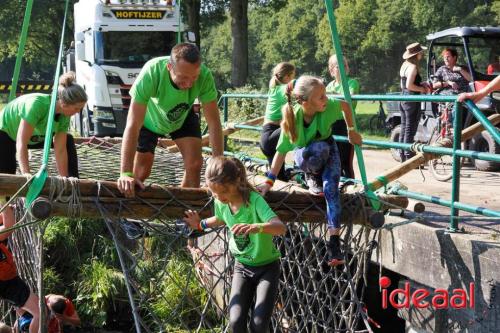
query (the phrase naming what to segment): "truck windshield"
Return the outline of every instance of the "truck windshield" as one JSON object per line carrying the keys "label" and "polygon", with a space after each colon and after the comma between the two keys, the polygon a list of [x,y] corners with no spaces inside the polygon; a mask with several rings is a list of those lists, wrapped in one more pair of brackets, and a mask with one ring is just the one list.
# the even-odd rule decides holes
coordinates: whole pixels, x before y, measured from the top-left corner
{"label": "truck windshield", "polygon": [[495,37],[484,38],[474,37],[469,38],[469,49],[475,71],[483,74],[494,75],[500,75],[500,35]]}
{"label": "truck windshield", "polygon": [[145,32],[133,31],[115,31],[101,32],[97,31],[95,37],[96,62],[100,65],[110,65],[124,67],[142,67],[143,64],[154,57],[169,55],[173,46],[176,44],[176,32],[168,31],[149,31]]}

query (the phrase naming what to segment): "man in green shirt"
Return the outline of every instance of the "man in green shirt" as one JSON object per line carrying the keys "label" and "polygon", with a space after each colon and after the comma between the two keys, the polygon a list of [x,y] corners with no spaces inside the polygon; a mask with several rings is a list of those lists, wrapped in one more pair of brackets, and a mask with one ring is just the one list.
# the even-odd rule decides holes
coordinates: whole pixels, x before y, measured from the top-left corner
{"label": "man in green shirt", "polygon": [[173,48],[170,57],[163,57],[155,58],[146,63],[131,89],[130,94],[132,98],[123,139],[121,162],[121,173],[117,183],[120,191],[128,197],[134,196],[134,185],[144,188],[143,181],[150,175],[154,158],[154,153],[158,138],[169,134],[179,148],[184,161],[185,171],[181,186],[186,187],[200,187],[200,173],[203,162],[201,151],[201,133],[199,116],[192,109],[192,105],[197,97],[201,103],[209,130],[209,136],[214,156],[221,155],[223,151],[223,138],[214,80],[209,69],[201,63],[201,57],[198,49],[194,44],[180,43]]}

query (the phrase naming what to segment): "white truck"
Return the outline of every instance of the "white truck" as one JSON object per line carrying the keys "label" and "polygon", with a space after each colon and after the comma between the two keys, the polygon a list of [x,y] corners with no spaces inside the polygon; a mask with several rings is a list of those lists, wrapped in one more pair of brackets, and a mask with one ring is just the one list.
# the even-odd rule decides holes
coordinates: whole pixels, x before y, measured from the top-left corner
{"label": "white truck", "polygon": [[[82,136],[122,136],[131,99],[129,90],[144,64],[153,57],[169,55],[172,48],[179,40],[187,40],[188,34],[184,32],[179,5],[173,0],[79,0],[74,6],[75,41],[67,54],[65,68],[76,72],[77,82],[84,87],[88,95],[88,102],[80,114],[76,115],[72,121],[72,128]],[[194,36],[189,32],[189,37]]]}

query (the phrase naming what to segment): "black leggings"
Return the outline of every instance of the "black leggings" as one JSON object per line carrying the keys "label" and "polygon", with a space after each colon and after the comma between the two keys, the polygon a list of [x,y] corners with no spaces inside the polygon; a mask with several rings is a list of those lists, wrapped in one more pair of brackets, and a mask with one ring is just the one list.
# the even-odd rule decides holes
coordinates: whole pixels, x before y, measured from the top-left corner
{"label": "black leggings", "polygon": [[[0,130],[0,173],[16,174],[17,165],[16,164],[16,142],[11,139],[6,132]],[[72,135],[67,134],[67,139],[66,146],[68,157],[68,170],[69,176],[79,178],[78,163],[76,148]],[[28,145],[28,149],[39,149],[43,148],[44,142]]]}
{"label": "black leggings", "polygon": [[[266,157],[269,163],[270,168],[275,154],[278,141],[281,133],[281,129],[279,125],[274,124],[270,123],[266,123],[268,124],[263,125],[261,136],[260,146],[261,150]],[[289,180],[285,173],[285,166],[283,165],[277,176],[278,179],[285,181]]]}
{"label": "black leggings", "polygon": [[[348,142],[342,142],[336,141],[339,152],[341,164],[341,176],[354,179],[355,177],[353,165],[354,151],[354,146]],[[348,133],[347,126],[344,120],[337,120],[332,126],[332,131],[334,135],[344,136],[348,137]]]}
{"label": "black leggings", "polygon": [[[415,135],[416,134],[421,113],[421,106],[420,102],[400,102],[401,122],[401,132],[399,140],[400,143],[413,143]],[[415,155],[415,153],[411,151],[404,150],[400,150],[401,161],[403,162]]]}
{"label": "black leggings", "polygon": [[234,272],[232,282],[229,310],[230,324],[232,333],[246,333],[248,330],[248,314],[254,299],[255,299],[250,322],[250,333],[269,333],[270,321],[276,300],[279,286],[280,268],[279,259],[274,262],[266,265],[254,267],[235,262]]}

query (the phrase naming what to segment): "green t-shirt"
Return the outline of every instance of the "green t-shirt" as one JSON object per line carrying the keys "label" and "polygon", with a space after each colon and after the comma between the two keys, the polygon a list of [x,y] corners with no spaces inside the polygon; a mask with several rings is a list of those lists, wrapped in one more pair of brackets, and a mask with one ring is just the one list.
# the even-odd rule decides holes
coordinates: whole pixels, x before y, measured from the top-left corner
{"label": "green t-shirt", "polygon": [[297,148],[305,147],[312,142],[327,139],[332,133],[332,125],[338,120],[343,119],[343,114],[341,110],[340,102],[338,100],[328,99],[327,105],[325,111],[316,113],[313,118],[312,122],[306,127],[304,126],[303,113],[302,107],[298,104],[294,105],[295,123],[297,138],[296,142],[293,144],[287,134],[282,130],[276,148],[278,152],[284,154]]}
{"label": "green t-shirt", "polygon": [[282,113],[281,110],[283,106],[287,103],[287,99],[286,95],[287,83],[282,85],[278,85],[274,87],[269,89],[267,102],[266,106],[265,117],[266,120],[275,121],[281,121],[282,117]]}
{"label": "green t-shirt", "polygon": [[[266,233],[261,233],[251,234],[247,236],[241,235],[235,236],[229,231],[230,236],[229,245],[229,250],[240,263],[251,266],[260,266],[268,264],[280,258],[280,253],[275,246],[273,242],[273,236]],[[215,215],[217,219],[224,221],[229,229],[235,224],[240,223],[250,224],[267,222],[276,216],[265,200],[256,192],[251,192],[249,205],[242,205],[238,211],[233,215],[228,204],[224,204],[215,199]]]}
{"label": "green t-shirt", "polygon": [[144,127],[158,134],[162,135],[170,133],[180,128],[189,112],[194,101],[197,97],[201,103],[205,103],[215,101],[217,97],[217,92],[213,77],[210,71],[205,65],[201,65],[200,75],[191,88],[187,89],[178,89],[173,86],[167,66],[170,57],[156,57],[145,64],[130,90],[130,94],[135,102],[142,104],[147,105],[147,109],[144,122]]}
{"label": "green t-shirt", "polygon": [[[18,129],[22,119],[28,122],[34,129],[33,136],[45,136],[48,120],[51,95],[36,93],[23,95],[17,98],[12,101],[5,106],[0,115],[0,130],[6,132],[12,140],[16,141]],[[53,133],[67,132],[69,128],[70,118],[61,114],[54,120],[53,127]],[[29,144],[37,143],[30,140]]]}
{"label": "green t-shirt", "polygon": [[[342,85],[338,82],[334,80],[335,81],[331,81],[326,87],[326,90],[327,94],[343,94],[343,90]],[[359,82],[355,79],[349,78],[348,76],[348,81],[349,91],[351,95],[359,94],[360,90],[360,86]],[[355,110],[357,103],[357,101],[352,101],[352,105]]]}

